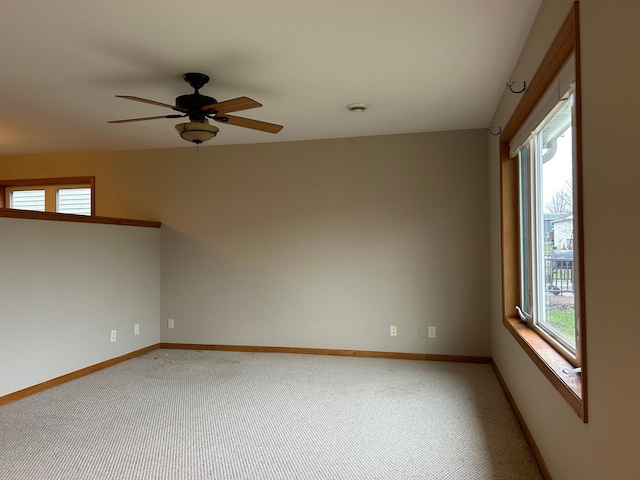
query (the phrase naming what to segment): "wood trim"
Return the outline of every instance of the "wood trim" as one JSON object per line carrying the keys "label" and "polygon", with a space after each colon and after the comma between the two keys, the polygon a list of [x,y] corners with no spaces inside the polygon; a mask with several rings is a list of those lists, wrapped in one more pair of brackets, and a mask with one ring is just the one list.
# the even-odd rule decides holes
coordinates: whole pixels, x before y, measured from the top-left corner
{"label": "wood trim", "polygon": [[156,228],[161,228],[161,222],[141,220],[123,219],[119,218],[107,217],[76,215],[47,212],[41,212],[0,208],[0,217],[39,220],[59,221],[68,222],[117,225]]}
{"label": "wood trim", "polygon": [[516,403],[509,390],[507,385],[496,364],[492,359],[490,362],[498,381],[513,411],[527,441],[535,457],[542,475],[545,480],[553,480],[540,451]]}
{"label": "wood trim", "polygon": [[5,202],[6,188],[4,185],[0,184],[0,208],[5,208]]}
{"label": "wood trim", "polygon": [[564,374],[563,368],[572,369],[573,365],[562,356],[531,328],[516,318],[508,318],[509,331],[523,348],[545,376],[579,415],[582,419],[582,406],[583,388],[581,374]]}
{"label": "wood trim", "polygon": [[501,218],[502,279],[503,299],[503,318],[512,317],[518,315],[515,309],[520,293],[520,279],[518,273],[520,267],[519,236],[518,220],[519,216],[518,203],[518,164],[509,158],[509,145],[507,141],[500,144]]}
{"label": "wood trim", "polygon": [[50,388],[95,372],[112,366],[135,357],[148,353],[159,348],[159,344],[155,344],[114,358],[113,358],[70,373],[38,384],[1,397],[0,398],[0,406],[10,403]]}
{"label": "wood trim", "polygon": [[93,188],[95,181],[95,176],[86,176],[84,177],[69,177],[47,178],[20,179],[10,180],[0,180],[0,185],[12,187],[20,186],[41,185],[73,184],[90,184]]}
{"label": "wood trim", "polygon": [[440,361],[489,364],[491,361],[491,357],[451,355],[409,353],[336,349],[307,348],[266,346],[224,345],[210,344],[160,343],[160,348],[173,349],[206,350],[245,352],[280,353],[342,356],[415,360]]}
{"label": "wood trim", "polygon": [[91,215],[92,217],[96,215],[96,200],[95,181],[95,177],[90,177],[90,182],[89,182],[91,190]]}
{"label": "wood trim", "polygon": [[[530,86],[512,115],[500,138],[501,225],[503,298],[503,324],[544,375],[584,422],[588,422],[587,401],[586,326],[584,303],[584,259],[583,250],[581,157],[582,153],[581,137],[581,97],[579,31],[579,3],[575,2],[534,76]],[[516,160],[509,158],[509,143],[573,51],[575,55],[576,67],[576,89],[575,93],[576,111],[576,163],[578,167],[575,184],[578,199],[574,215],[578,222],[574,226],[579,240],[578,253],[574,266],[578,271],[576,315],[578,319],[577,339],[582,371],[580,375],[566,375],[561,369],[574,367],[541,337],[518,319],[515,309],[519,296],[519,264],[518,177]]]}

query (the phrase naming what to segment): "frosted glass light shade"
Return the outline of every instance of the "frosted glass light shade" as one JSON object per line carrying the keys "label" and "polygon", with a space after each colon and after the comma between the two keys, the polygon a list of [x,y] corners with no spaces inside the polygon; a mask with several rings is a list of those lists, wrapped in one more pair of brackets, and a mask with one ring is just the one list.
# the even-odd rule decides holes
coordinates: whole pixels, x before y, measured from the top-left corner
{"label": "frosted glass light shade", "polygon": [[218,128],[209,124],[208,120],[205,119],[204,122],[195,122],[191,121],[187,123],[182,123],[175,126],[176,129],[182,138],[188,141],[198,144],[205,142],[216,136],[219,130]]}

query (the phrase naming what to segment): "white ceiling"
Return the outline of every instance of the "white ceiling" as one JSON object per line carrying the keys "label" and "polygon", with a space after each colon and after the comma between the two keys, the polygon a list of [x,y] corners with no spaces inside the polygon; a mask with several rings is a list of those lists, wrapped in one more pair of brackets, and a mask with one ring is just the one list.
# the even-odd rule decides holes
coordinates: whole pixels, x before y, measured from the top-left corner
{"label": "white ceiling", "polygon": [[[234,114],[280,124],[285,128],[276,135],[218,123],[220,134],[205,145],[273,142],[487,127],[542,0],[235,0],[55,0],[0,0],[0,156],[31,153],[188,147],[173,128],[183,120],[167,119],[121,124],[106,124],[111,120],[177,113],[161,107],[115,98],[114,94],[137,96],[173,105],[176,96],[194,92],[181,78],[184,72],[203,72],[212,79],[200,92],[222,101],[241,96],[251,97],[265,106]],[[363,114],[349,113],[344,107],[351,102],[368,102],[371,108]]]}

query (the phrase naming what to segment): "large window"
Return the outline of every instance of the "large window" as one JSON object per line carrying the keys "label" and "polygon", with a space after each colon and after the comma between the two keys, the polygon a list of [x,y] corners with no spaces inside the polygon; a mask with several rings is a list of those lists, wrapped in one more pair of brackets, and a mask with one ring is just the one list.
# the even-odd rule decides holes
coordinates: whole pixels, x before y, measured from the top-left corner
{"label": "large window", "polygon": [[500,139],[503,323],[538,368],[583,420],[587,421],[587,369],[582,230],[581,135],[581,105],[579,25],[579,7],[577,1],[560,29],[511,117],[503,129]]}
{"label": "large window", "polygon": [[94,214],[94,177],[83,177],[81,178],[35,179],[22,180],[0,181],[0,189],[3,190],[2,201],[4,207],[12,209],[82,215],[90,216]]}
{"label": "large window", "polygon": [[522,147],[518,149],[520,261],[520,301],[516,309],[522,321],[526,322],[540,334],[573,364],[577,366],[575,299],[574,283],[577,277],[573,267],[574,246],[577,242],[573,216],[574,194],[574,138],[572,134],[574,121],[574,88],[570,87],[559,103],[554,106],[545,119],[536,128]]}

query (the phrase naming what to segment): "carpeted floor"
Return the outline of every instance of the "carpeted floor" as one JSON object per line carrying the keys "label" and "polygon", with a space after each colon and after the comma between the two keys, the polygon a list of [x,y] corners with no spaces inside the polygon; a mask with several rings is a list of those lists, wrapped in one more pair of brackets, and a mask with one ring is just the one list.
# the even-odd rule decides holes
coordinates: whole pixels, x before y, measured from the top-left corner
{"label": "carpeted floor", "polygon": [[5,479],[336,479],[475,479],[542,479],[538,467],[492,370],[489,365],[307,355],[171,350],[159,350],[4,406],[0,407],[0,478]]}

